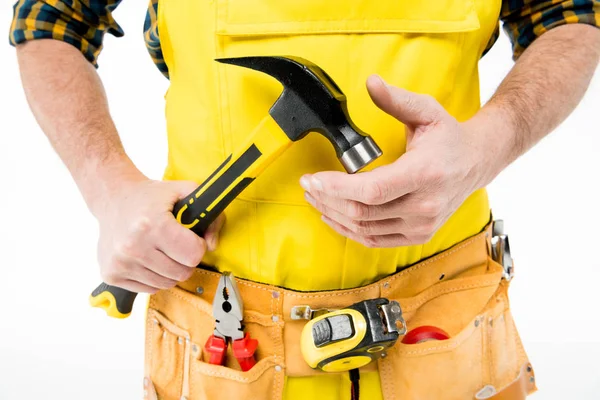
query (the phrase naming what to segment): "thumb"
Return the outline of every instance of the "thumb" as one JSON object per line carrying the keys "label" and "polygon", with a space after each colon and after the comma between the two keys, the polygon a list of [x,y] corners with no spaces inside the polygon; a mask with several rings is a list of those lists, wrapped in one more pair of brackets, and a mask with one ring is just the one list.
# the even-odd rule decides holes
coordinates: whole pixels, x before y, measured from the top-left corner
{"label": "thumb", "polygon": [[209,251],[213,251],[217,248],[220,230],[221,230],[224,224],[226,219],[225,214],[220,214],[214,222],[209,226],[204,235],[204,238],[207,244]]}
{"label": "thumb", "polygon": [[370,96],[373,101],[381,110],[394,117],[406,125],[414,126],[423,125],[428,125],[438,120],[442,106],[431,96],[414,93],[397,87],[390,86],[378,75],[371,75],[367,80],[367,88]]}

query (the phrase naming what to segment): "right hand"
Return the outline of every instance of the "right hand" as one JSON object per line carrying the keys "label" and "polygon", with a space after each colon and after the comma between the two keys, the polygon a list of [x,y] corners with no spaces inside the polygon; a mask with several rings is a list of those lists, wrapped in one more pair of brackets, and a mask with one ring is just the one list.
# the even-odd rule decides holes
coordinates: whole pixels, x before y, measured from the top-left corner
{"label": "right hand", "polygon": [[98,258],[102,277],[105,283],[135,292],[155,293],[161,289],[168,289],[189,278],[207,250],[212,251],[216,248],[219,232],[224,222],[223,214],[208,228],[204,238],[198,237],[195,233],[179,224],[172,214],[174,204],[197,188],[197,184],[189,181],[155,181],[146,179],[129,184],[113,196],[96,215],[100,225],[100,233],[98,245]]}

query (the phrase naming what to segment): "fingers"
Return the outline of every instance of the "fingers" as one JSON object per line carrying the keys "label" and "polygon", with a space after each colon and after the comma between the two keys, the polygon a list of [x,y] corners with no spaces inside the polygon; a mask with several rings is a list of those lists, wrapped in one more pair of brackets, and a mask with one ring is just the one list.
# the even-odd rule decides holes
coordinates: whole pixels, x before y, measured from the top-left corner
{"label": "fingers", "polygon": [[320,192],[314,192],[315,196],[305,192],[305,199],[327,219],[330,226],[340,233],[370,247],[377,246],[387,247],[395,245],[422,244],[430,241],[435,233],[448,216],[441,218],[438,213],[440,204],[429,199],[424,200],[415,194],[410,194],[388,204],[371,206],[351,201],[332,198]]}
{"label": "fingers", "polygon": [[367,88],[370,96],[374,103],[383,111],[397,119],[402,123],[413,126],[422,125],[428,125],[436,122],[440,116],[443,109],[439,103],[431,96],[414,93],[397,87],[389,86],[379,75],[372,75],[367,80]]}
{"label": "fingers", "polygon": [[[187,280],[201,261],[207,249],[207,242],[193,232],[179,224],[172,214],[173,205],[180,199],[190,194],[198,187],[195,182],[178,181],[164,182],[147,180],[138,183],[118,194],[99,217],[100,225],[100,236],[98,244],[98,260],[100,264],[102,276],[106,283],[132,290],[148,292],[172,287],[178,282]],[[217,247],[218,234],[226,219],[221,215],[209,228],[206,234],[212,251]]]}
{"label": "fingers", "polygon": [[149,286],[143,284],[136,281],[130,280],[124,280],[117,284],[106,282],[106,279],[105,282],[114,286],[122,288],[135,293],[146,293],[153,294],[157,293],[160,289]]}
{"label": "fingers", "polygon": [[196,267],[189,267],[173,260],[167,256],[161,251],[156,249],[156,250],[149,252],[146,258],[142,261],[142,265],[148,269],[166,278],[179,282],[185,281],[191,277]]}
{"label": "fingers", "polygon": [[[386,219],[380,220],[368,220],[353,218],[346,213],[337,210],[328,206],[324,203],[316,200],[310,194],[306,193],[305,196],[306,200],[322,214],[330,219],[347,228],[356,234],[365,235],[377,234],[379,235],[396,233],[400,230],[405,229],[405,224],[403,220],[399,218]],[[349,202],[347,203],[354,204]]]}
{"label": "fingers", "polygon": [[307,199],[323,216],[350,231],[356,236],[375,236],[401,234],[410,241],[411,244],[424,243],[430,240],[438,227],[436,218],[431,217],[416,216],[405,218],[394,217],[385,219],[368,221],[362,220],[355,220],[341,213],[329,208],[321,203],[317,202],[308,195]]}
{"label": "fingers", "polygon": [[178,281],[164,277],[151,270],[140,265],[138,265],[131,269],[130,279],[138,282],[149,287],[160,289],[169,289],[175,286],[178,282]]}
{"label": "fingers", "polygon": [[380,248],[404,246],[412,244],[403,234],[379,235],[362,235],[358,234],[325,216],[322,216],[322,220],[333,229],[340,234],[366,246],[372,248]]}
{"label": "fingers", "polygon": [[201,262],[206,250],[206,243],[204,239],[199,237],[195,233],[179,224],[170,213],[165,213],[157,223],[157,229],[153,229],[154,241],[158,249],[171,259],[182,265],[189,267],[195,267]]}
{"label": "fingers", "polygon": [[379,205],[368,205],[360,202],[333,197],[318,191],[314,191],[311,193],[306,193],[305,198],[314,207],[322,213],[328,215],[323,209],[335,211],[355,221],[376,221],[393,218],[430,217],[436,217],[442,209],[442,202],[431,198],[423,199],[416,193],[411,193],[385,204]]}
{"label": "fingers", "polygon": [[333,171],[319,172],[312,175],[304,175],[300,181],[301,186],[307,191],[311,193],[318,191],[337,198],[357,201],[369,205],[376,205],[383,204],[411,192],[417,187],[401,156],[395,163],[377,168],[371,171],[354,174],[349,174]]}
{"label": "fingers", "polygon": [[130,259],[110,264],[110,267],[102,270],[102,277],[105,283],[132,291],[137,292],[143,291],[144,292],[153,293],[161,289],[168,289],[174,287],[177,283],[177,281],[162,276],[138,263],[134,263]]}

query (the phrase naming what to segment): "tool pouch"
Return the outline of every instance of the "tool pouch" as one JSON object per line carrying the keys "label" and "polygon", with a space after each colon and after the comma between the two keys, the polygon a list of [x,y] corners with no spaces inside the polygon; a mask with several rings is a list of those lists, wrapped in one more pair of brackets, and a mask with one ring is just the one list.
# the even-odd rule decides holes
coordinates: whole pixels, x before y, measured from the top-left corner
{"label": "tool pouch", "polygon": [[[262,393],[265,399],[280,398],[283,387],[283,344],[281,338],[283,323],[273,319],[269,307],[263,314],[249,308],[244,315],[245,329],[251,337],[259,340],[259,348],[255,355],[258,361],[256,365],[248,371],[242,373],[229,345],[225,366],[208,364],[210,355],[203,348],[208,337],[212,335],[215,323],[212,313],[211,299],[214,295],[218,281],[218,274],[210,273],[210,279],[199,278],[203,285],[194,288],[205,292],[201,295],[177,287],[150,297],[147,319],[145,374],[152,382],[160,400],[233,398],[246,399],[256,398],[256,393]],[[271,291],[261,290],[257,287],[242,291],[242,296],[262,296],[268,305]]]}
{"label": "tool pouch", "polygon": [[383,297],[400,302],[408,329],[426,325],[438,326],[449,334],[451,339],[413,344],[398,343],[381,359],[362,368],[362,372],[378,370],[384,399],[521,399],[536,389],[532,372],[511,316],[507,295],[508,283],[503,266],[493,260],[491,242],[492,230],[490,225],[482,232],[437,255],[367,286],[354,289],[322,292],[299,292],[239,279],[238,286],[244,305],[245,331],[260,342],[256,353],[257,363],[250,371],[241,372],[229,348],[226,365],[211,365],[202,347],[214,329],[211,304],[220,274],[199,268],[192,278],[175,288],[151,296],[147,316],[146,375],[153,383],[159,398],[164,400],[229,398],[246,399],[282,399],[285,376],[304,377],[325,374],[309,367],[300,354],[300,334],[307,321],[291,318],[300,305],[314,309],[340,309],[364,299]]}

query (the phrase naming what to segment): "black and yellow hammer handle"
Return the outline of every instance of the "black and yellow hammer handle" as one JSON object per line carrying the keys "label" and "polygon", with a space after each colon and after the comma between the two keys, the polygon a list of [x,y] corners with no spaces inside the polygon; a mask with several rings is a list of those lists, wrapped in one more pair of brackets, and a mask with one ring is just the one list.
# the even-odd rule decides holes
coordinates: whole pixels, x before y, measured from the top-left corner
{"label": "black and yellow hammer handle", "polygon": [[[193,192],[179,201],[174,206],[173,213],[178,222],[202,237],[208,227],[223,211],[255,178],[266,167],[278,156],[292,144],[290,140],[270,116],[266,116],[255,130],[246,143],[233,153]],[[137,294],[121,288],[102,283],[91,293],[89,301],[92,306],[104,309],[109,316],[117,318],[127,318],[130,314]]]}

